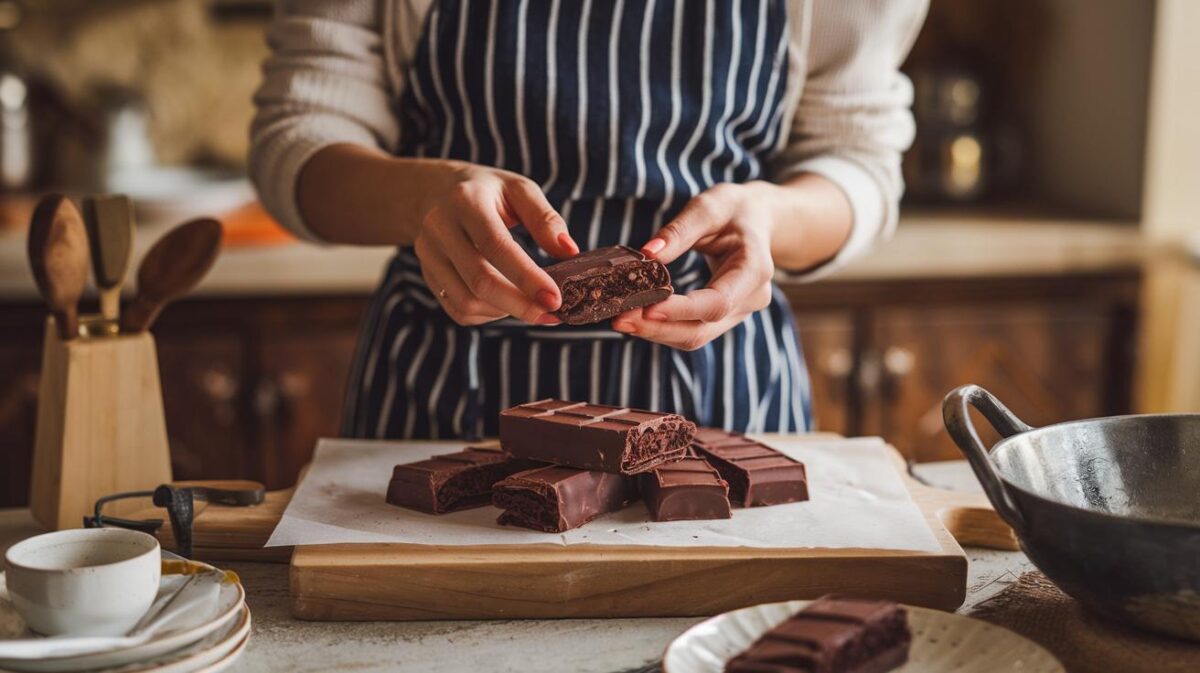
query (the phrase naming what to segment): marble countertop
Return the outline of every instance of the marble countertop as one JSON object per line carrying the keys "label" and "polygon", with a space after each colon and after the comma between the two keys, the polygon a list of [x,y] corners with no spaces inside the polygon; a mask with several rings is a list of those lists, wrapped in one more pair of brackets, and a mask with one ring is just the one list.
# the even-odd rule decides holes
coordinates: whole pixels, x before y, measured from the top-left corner
{"label": "marble countertop", "polygon": [[[409,670],[431,673],[473,673],[477,671],[612,673],[655,670],[664,648],[674,637],[702,619],[698,618],[598,619],[410,622],[303,622],[290,617],[287,566],[281,564],[228,563],[242,578],[254,618],[249,646],[230,671],[240,673],[279,671],[354,671],[362,673]],[[1024,554],[968,548],[969,569],[966,601],[958,612],[969,613],[974,606],[999,592],[1032,567]],[[937,486],[967,490],[979,489],[965,461],[918,465],[917,474]],[[0,550],[38,531],[27,510],[0,510]]]}
{"label": "marble countertop", "polygon": [[[939,215],[911,215],[904,218],[894,238],[832,277],[836,280],[880,280],[1065,274],[1136,268],[1153,252],[1134,224]],[[260,247],[235,248],[225,251],[194,294],[205,296],[252,296],[366,294],[375,287],[392,252],[386,248],[325,246],[294,243]],[[37,301],[37,294],[26,262],[24,232],[0,234],[0,301]],[[135,259],[162,233],[161,229],[140,228],[135,243]]]}

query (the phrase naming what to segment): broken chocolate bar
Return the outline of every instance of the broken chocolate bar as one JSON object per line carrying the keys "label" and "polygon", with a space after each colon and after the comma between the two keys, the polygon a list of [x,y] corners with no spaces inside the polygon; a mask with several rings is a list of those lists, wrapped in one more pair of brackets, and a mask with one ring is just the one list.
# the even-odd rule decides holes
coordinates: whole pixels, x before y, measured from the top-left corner
{"label": "broken chocolate bar", "polygon": [[745,651],[728,662],[724,669],[726,673],[761,673],[765,671],[777,673],[885,673],[902,665],[907,661],[911,638],[906,612],[894,602],[831,597],[826,596],[814,601],[804,609],[767,632]]}
{"label": "broken chocolate bar", "polygon": [[562,295],[562,306],[553,314],[565,323],[574,325],[598,322],[615,316],[626,311],[662,301],[673,293],[669,272],[662,263],[647,258],[640,252],[624,246],[613,246],[593,250],[553,265],[545,269],[559,287]]}
{"label": "broken chocolate bar", "polygon": [[696,431],[692,448],[711,463],[729,484],[731,504],[743,507],[773,505],[809,500],[805,465],[762,443],[740,434],[712,428],[701,428]]}
{"label": "broken chocolate bar", "polygon": [[386,497],[387,503],[433,514],[438,514],[487,505],[491,500],[492,486],[498,481],[512,474],[536,467],[540,464],[531,460],[515,459],[494,446],[469,447],[459,452],[436,456],[429,459],[395,466]]}
{"label": "broken chocolate bar", "polygon": [[548,532],[561,532],[578,527],[603,514],[619,510],[637,499],[634,478],[606,472],[555,466],[547,466],[512,475],[494,485],[493,504],[505,510],[497,520],[499,524],[518,526]]}
{"label": "broken chocolate bar", "polygon": [[625,474],[636,474],[682,458],[691,443],[696,426],[679,415],[592,404],[552,400],[541,400],[501,411],[499,433],[502,447],[514,456],[583,469]]}
{"label": "broken chocolate bar", "polygon": [[728,485],[708,462],[701,458],[686,458],[660,467],[639,476],[640,493],[654,521],[726,519],[732,517],[728,495]]}

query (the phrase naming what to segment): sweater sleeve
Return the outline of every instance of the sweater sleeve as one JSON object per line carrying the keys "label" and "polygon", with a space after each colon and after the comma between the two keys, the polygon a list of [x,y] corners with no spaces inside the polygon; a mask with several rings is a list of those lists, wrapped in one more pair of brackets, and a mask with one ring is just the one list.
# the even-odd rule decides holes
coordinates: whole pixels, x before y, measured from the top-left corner
{"label": "sweater sleeve", "polygon": [[842,189],[850,204],[854,218],[849,238],[834,258],[817,268],[797,275],[800,280],[811,280],[828,275],[894,233],[903,187],[900,166],[902,152],[910,146],[914,136],[911,82],[898,71],[924,20],[928,0],[813,0],[806,59],[807,79],[795,110],[786,143],[768,164],[769,177],[778,182],[803,172],[820,174]]}
{"label": "sweater sleeve", "polygon": [[266,32],[270,53],[263,67],[263,81],[254,98],[257,111],[251,127],[250,174],[265,207],[279,222],[304,239],[317,240],[302,219],[296,200],[296,183],[303,165],[319,150],[332,144],[347,143],[392,150],[398,139],[399,126],[391,104],[393,85],[386,70],[380,3],[373,0],[277,0],[275,17]]}

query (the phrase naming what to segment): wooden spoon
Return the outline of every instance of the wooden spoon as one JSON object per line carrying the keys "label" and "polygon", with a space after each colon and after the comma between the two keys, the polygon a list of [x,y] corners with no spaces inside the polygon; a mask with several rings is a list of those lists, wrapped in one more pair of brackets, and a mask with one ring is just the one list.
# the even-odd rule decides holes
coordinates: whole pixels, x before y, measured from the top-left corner
{"label": "wooden spoon", "polygon": [[88,272],[89,247],[85,226],[80,212],[70,200],[61,195],[48,195],[39,202],[31,218],[27,251],[34,279],[54,318],[60,338],[65,341],[78,337],[78,302],[85,289]]}
{"label": "wooden spoon", "polygon": [[176,227],[156,242],[142,259],[137,276],[138,285],[136,297],[121,316],[121,332],[140,332],[149,328],[165,305],[186,293],[198,283],[211,267],[219,252],[223,232],[222,225],[214,219],[197,219]]}
{"label": "wooden spoon", "polygon": [[95,280],[99,293],[101,314],[106,321],[114,321],[118,319],[121,288],[127,273],[133,244],[133,233],[134,225],[132,205],[128,197],[121,195],[111,195],[84,199],[83,212],[91,247]]}

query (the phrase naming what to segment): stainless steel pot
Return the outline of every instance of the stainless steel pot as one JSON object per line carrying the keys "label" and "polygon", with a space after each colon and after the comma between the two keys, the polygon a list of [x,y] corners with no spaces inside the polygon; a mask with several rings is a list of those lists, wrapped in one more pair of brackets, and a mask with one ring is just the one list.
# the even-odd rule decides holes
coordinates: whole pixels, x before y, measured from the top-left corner
{"label": "stainless steel pot", "polygon": [[[943,402],[943,417],[949,433],[965,455],[998,514],[1011,525],[1032,562],[1068,594],[1093,611],[1159,633],[1200,642],[1200,414],[1122,416],[1070,422],[1034,429],[1022,422],[995,397],[979,386],[967,385],[952,391]],[[1004,438],[988,452],[969,418],[969,406],[975,406]]]}

